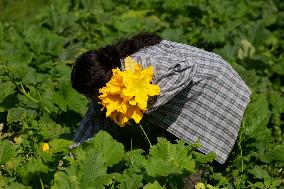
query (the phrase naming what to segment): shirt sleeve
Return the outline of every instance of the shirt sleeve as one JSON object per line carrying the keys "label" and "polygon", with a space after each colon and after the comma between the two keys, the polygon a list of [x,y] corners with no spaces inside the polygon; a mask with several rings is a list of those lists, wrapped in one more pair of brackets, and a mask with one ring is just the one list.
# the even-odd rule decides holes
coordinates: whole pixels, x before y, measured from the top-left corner
{"label": "shirt sleeve", "polygon": [[[176,60],[168,59],[168,63],[172,63],[162,69],[156,71],[161,73],[156,77],[154,78],[153,83],[159,85],[161,90],[160,94],[152,103],[150,102],[146,113],[148,113],[167,103],[168,102],[187,86],[190,82],[195,71],[195,63],[188,59],[182,59]],[[155,60],[153,61],[157,62],[159,61]]]}
{"label": "shirt sleeve", "polygon": [[152,83],[159,85],[161,90],[160,94],[156,97],[149,99],[149,105],[145,113],[149,113],[153,111],[159,107],[165,104],[169,101],[187,86],[191,81],[194,74],[196,70],[196,65],[194,59],[190,59],[189,57],[182,54],[174,47],[166,44],[166,41],[162,41],[161,43],[151,47],[142,50],[132,55],[131,55],[137,62],[141,64],[143,68],[150,66],[154,66],[154,77]]}
{"label": "shirt sleeve", "polygon": [[81,121],[78,128],[75,133],[74,138],[74,144],[70,146],[71,149],[76,147],[80,145],[84,142],[92,138],[94,134],[101,130],[106,128],[109,127],[109,123],[110,124],[105,118],[100,110],[97,102],[91,101],[88,109],[86,113],[84,118]]}

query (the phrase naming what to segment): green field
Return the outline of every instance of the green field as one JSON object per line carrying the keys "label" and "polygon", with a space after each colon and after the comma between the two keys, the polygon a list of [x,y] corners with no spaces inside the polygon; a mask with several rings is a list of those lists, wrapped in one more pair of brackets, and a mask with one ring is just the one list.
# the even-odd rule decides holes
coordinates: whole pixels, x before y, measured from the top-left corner
{"label": "green field", "polygon": [[[284,189],[284,0],[278,0],[188,0],[62,0],[54,1],[48,0],[34,1],[22,0],[0,0],[0,188],[67,188],[144,188],[148,189],[169,188],[182,188],[184,177],[196,173],[200,170],[204,171],[201,182],[219,188],[257,188]],[[192,45],[219,54],[232,65],[253,91],[250,103],[246,111],[235,147],[224,165],[219,164],[214,160],[214,154],[204,155],[195,150],[199,144],[186,144],[181,141],[174,144],[162,138],[157,138],[162,134],[152,126],[143,126],[154,145],[149,149],[148,144],[139,128],[134,126],[122,129],[121,136],[116,141],[107,132],[100,132],[93,140],[73,150],[74,158],[66,157],[76,128],[87,109],[88,100],[71,89],[70,74],[74,60],[80,53],[109,44],[119,38],[130,36],[142,31],[156,32],[166,39]],[[42,145],[48,142],[49,150],[43,151]]]}

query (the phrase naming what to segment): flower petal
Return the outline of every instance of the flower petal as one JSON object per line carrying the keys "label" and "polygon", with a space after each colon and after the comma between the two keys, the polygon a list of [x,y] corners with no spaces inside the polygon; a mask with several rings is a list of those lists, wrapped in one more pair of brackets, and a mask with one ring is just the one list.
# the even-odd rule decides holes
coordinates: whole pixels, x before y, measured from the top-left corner
{"label": "flower petal", "polygon": [[143,112],[146,111],[148,98],[150,96],[154,96],[160,94],[160,90],[159,86],[150,83],[153,77],[154,73],[154,69],[151,65],[145,69],[142,69],[141,65],[137,63],[134,59],[130,57],[126,57],[124,61],[125,65],[125,71],[121,71],[117,68],[112,70],[113,71],[113,75],[110,81],[103,88],[99,89],[100,94],[99,99],[101,100],[100,104],[102,104],[104,109],[106,107],[106,116],[112,118],[119,126],[123,127],[129,120],[129,119],[133,119],[136,123],[140,122],[143,116]]}

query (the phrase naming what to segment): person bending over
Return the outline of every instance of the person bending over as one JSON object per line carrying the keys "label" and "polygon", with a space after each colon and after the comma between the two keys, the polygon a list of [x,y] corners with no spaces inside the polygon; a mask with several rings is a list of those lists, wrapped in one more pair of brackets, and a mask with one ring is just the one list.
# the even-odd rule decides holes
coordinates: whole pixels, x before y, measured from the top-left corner
{"label": "person bending over", "polygon": [[139,63],[144,68],[153,65],[154,71],[154,77],[151,83],[156,84],[160,87],[160,95],[151,99],[141,123],[148,124],[162,128],[167,132],[187,142],[195,142],[198,138],[203,147],[197,149],[204,153],[215,152],[217,156],[216,160],[222,164],[225,162],[233,147],[239,130],[245,109],[250,100],[251,91],[241,78],[226,61],[222,59],[219,55],[188,45],[165,40],[153,33],[144,32],[127,39],[123,39],[113,44],[99,49],[87,51],[77,58],[72,70],[71,77],[72,87],[77,91],[90,99],[90,105],[85,117],[82,120],[75,134],[73,148],[81,144],[85,141],[91,138],[100,130],[107,130],[113,127],[115,123],[106,117],[101,111],[98,97],[99,93],[99,89],[105,86],[112,76],[112,69],[117,68],[124,69],[124,59],[129,56]]}

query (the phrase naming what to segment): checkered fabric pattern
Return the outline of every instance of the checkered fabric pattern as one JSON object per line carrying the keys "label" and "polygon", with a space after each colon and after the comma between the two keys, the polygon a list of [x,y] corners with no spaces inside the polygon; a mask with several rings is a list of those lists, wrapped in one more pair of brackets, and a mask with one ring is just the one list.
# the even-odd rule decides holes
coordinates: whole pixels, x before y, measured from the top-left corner
{"label": "checkered fabric pattern", "polygon": [[[144,68],[153,65],[155,75],[152,83],[158,84],[161,89],[161,94],[155,98],[150,100],[148,108],[142,120],[142,124],[147,123],[153,125],[162,127],[175,136],[188,142],[195,142],[199,139],[202,145],[199,150],[204,153],[208,153],[212,151],[217,154],[217,161],[221,163],[225,162],[233,147],[239,130],[245,109],[250,100],[251,91],[232,67],[218,55],[187,45],[165,40],[163,40],[158,44],[145,48],[131,55]],[[89,109],[81,122],[74,137],[75,142],[70,148],[76,147],[93,136],[93,134],[104,128],[110,127],[113,123],[104,116],[100,111],[96,102],[91,102]],[[124,69],[123,62],[122,63],[122,69]]]}

